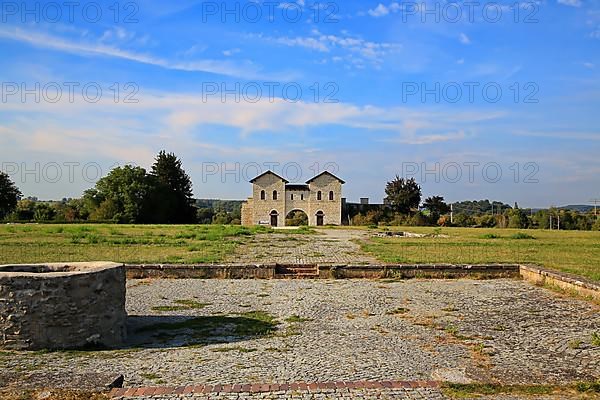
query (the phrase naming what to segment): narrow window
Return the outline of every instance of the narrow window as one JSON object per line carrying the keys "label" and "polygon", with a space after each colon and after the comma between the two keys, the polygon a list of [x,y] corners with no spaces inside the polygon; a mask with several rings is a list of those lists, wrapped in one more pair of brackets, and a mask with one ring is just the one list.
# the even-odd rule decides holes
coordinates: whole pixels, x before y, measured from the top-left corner
{"label": "narrow window", "polygon": [[329,200],[332,201],[334,200],[334,193],[335,192],[331,191],[329,193]]}
{"label": "narrow window", "polygon": [[322,193],[323,192],[319,191],[317,193],[317,200],[322,200]]}
{"label": "narrow window", "polygon": [[304,200],[304,196],[305,195],[301,194],[301,200]]}
{"label": "narrow window", "polygon": [[277,200],[277,192],[275,189],[273,192],[273,200]]}
{"label": "narrow window", "polygon": [[290,196],[291,201],[292,200],[294,199],[294,195],[292,193]]}
{"label": "narrow window", "polygon": [[261,200],[265,200],[266,199],[266,195],[264,190],[261,190],[261,194],[260,196]]}

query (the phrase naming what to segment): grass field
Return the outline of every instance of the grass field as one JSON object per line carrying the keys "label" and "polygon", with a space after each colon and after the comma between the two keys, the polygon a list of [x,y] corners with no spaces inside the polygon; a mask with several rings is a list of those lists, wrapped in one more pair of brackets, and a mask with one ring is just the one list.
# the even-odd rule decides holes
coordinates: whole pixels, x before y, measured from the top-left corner
{"label": "grass field", "polygon": [[259,232],[269,232],[270,228],[208,225],[107,225],[100,224],[90,225],[46,225],[28,224],[26,225],[8,225],[0,226],[0,264],[19,263],[106,260],[131,263],[215,263],[221,261],[249,236]]}
{"label": "grass field", "polygon": [[583,276],[600,282],[600,232],[499,229],[467,228],[444,228],[436,230],[431,227],[394,227],[389,230],[395,231],[399,230],[426,234],[441,233],[443,237],[401,238],[392,237],[386,238],[375,237],[361,244],[362,250],[372,254],[382,261],[394,263],[483,263],[487,262],[502,263],[534,263],[550,268]]}
{"label": "grass field", "polygon": [[[251,227],[208,225],[60,225],[26,224],[26,225],[0,225],[0,264],[15,263],[104,260],[131,263],[216,263],[225,261],[237,247],[248,242],[250,237],[258,232],[274,232],[266,227]],[[389,229],[429,234],[442,233],[441,237],[401,238],[373,238],[359,242],[363,251],[370,253],[382,261],[396,263],[481,263],[485,262],[504,263],[534,263],[561,271],[573,273],[600,282],[600,232],[496,229],[412,227],[395,227]],[[275,231],[279,234],[313,232],[301,230]],[[374,233],[382,230],[371,229]]]}

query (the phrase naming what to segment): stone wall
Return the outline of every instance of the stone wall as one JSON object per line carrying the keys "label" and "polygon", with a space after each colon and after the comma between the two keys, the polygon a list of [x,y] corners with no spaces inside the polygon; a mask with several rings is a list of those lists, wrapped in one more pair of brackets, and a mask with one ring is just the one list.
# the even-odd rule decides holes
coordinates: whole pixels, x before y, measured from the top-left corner
{"label": "stone wall", "polygon": [[[270,212],[275,210],[278,214],[278,226],[285,226],[285,182],[275,174],[265,174],[256,180],[253,185],[253,226],[262,223],[270,224]],[[265,190],[265,200],[261,200],[261,191]],[[277,191],[277,200],[273,200],[273,191]]]}
{"label": "stone wall", "polygon": [[126,336],[125,285],[125,267],[120,263],[65,263],[22,265],[0,265],[0,348],[13,349],[57,349],[80,348],[91,346],[113,347],[121,345]]}
{"label": "stone wall", "polygon": [[520,273],[523,278],[537,285],[546,285],[552,288],[557,288],[568,293],[589,299],[600,304],[600,284],[593,282],[592,281],[575,275],[562,272],[548,270],[542,267],[535,265],[520,265]]}
{"label": "stone wall", "polygon": [[[310,183],[310,198],[308,214],[309,220],[309,225],[313,226],[317,225],[317,219],[316,214],[321,210],[324,214],[324,225],[341,225],[341,201],[342,185],[340,181],[334,177],[328,174],[323,174],[313,179]],[[333,191],[334,196],[333,200],[329,200],[329,191]],[[321,190],[321,200],[317,200],[317,193]]]}
{"label": "stone wall", "polygon": [[450,264],[406,264],[354,265],[334,265],[330,264],[308,265],[298,265],[265,264],[253,265],[249,264],[213,265],[171,265],[127,265],[127,278],[132,279],[159,279],[163,278],[174,279],[180,278],[215,279],[267,279],[290,278],[289,274],[283,276],[279,270],[291,267],[310,267],[318,270],[315,278],[326,279],[355,279],[364,278],[368,279],[391,278],[401,279],[416,278],[444,279],[451,278],[473,278],[477,279],[494,278],[514,278],[519,276],[519,265],[513,264],[480,264],[476,265]]}
{"label": "stone wall", "polygon": [[254,225],[253,218],[254,213],[253,208],[253,200],[252,198],[248,198],[245,202],[242,203],[241,210],[241,225],[246,226],[250,226]]}

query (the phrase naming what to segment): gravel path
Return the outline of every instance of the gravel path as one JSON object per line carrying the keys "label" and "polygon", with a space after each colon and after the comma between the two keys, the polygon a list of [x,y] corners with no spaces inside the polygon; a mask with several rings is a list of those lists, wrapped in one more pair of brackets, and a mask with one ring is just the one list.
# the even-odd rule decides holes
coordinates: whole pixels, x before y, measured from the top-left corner
{"label": "gravel path", "polygon": [[329,229],[316,229],[317,234],[307,235],[277,233],[273,234],[258,234],[253,236],[236,248],[235,252],[227,258],[227,262],[240,263],[263,263],[267,261],[271,263],[319,264],[334,263],[369,264],[377,263],[376,259],[369,255],[362,252],[359,245],[352,240],[368,238],[369,234],[366,230],[348,229]]}

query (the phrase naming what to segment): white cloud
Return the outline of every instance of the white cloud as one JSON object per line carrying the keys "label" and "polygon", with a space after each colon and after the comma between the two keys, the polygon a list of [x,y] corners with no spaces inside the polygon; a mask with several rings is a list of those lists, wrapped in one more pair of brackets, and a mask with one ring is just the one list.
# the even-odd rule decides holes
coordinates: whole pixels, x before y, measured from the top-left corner
{"label": "white cloud", "polygon": [[574,7],[580,7],[582,4],[580,0],[557,0],[558,3],[561,4]]}
{"label": "white cloud", "polygon": [[225,50],[221,53],[225,56],[229,56],[228,57],[241,52],[242,51],[238,48],[234,48],[234,49]]}
{"label": "white cloud", "polygon": [[369,9],[367,12],[370,16],[375,17],[382,17],[387,15],[391,13],[395,13],[399,11],[400,11],[401,8],[399,4],[400,3],[394,2],[387,6],[383,5],[385,4],[379,3],[378,6],[373,9]]}
{"label": "white cloud", "polygon": [[600,132],[596,132],[568,131],[538,131],[516,130],[513,135],[522,136],[546,138],[562,139],[567,140],[590,141],[600,141]]}
{"label": "white cloud", "polygon": [[419,145],[430,144],[455,140],[461,140],[467,137],[464,131],[460,130],[460,131],[444,133],[445,134],[427,134],[419,136],[410,137],[402,138],[395,141],[401,143]]}
{"label": "white cloud", "polygon": [[585,62],[584,61],[583,66],[590,69],[594,69],[595,68],[595,64],[594,64],[590,62]]}
{"label": "white cloud", "polygon": [[[0,37],[26,43],[31,45],[83,56],[102,56],[122,59],[155,66],[167,69],[194,72],[204,72],[249,79],[257,79],[264,78],[265,74],[260,73],[252,64],[240,65],[226,61],[208,59],[189,61],[173,61],[160,58],[150,55],[137,53],[104,44],[84,42],[76,42],[41,33],[25,32],[19,29],[9,30],[0,28]],[[287,77],[280,77],[281,80],[287,80]]]}
{"label": "white cloud", "polygon": [[374,17],[379,17],[384,16],[389,14],[389,11],[387,7],[380,3],[379,4],[375,9],[370,9],[368,10],[368,14]]}
{"label": "white cloud", "polygon": [[328,52],[331,50],[326,43],[317,39],[310,37],[297,37],[293,38],[283,37],[279,37],[271,39],[276,43],[292,47],[302,47],[323,52]]}
{"label": "white cloud", "polygon": [[470,44],[471,42],[469,37],[464,33],[460,33],[459,38],[460,42],[463,44]]}
{"label": "white cloud", "polygon": [[[187,146],[199,139],[190,135],[210,126],[224,126],[236,129],[243,137],[258,132],[298,132],[316,126],[336,126],[362,130],[380,135],[382,139],[391,134],[395,142],[422,144],[464,139],[465,135],[462,129],[478,122],[496,119],[505,115],[499,112],[464,112],[433,110],[416,110],[404,107],[376,107],[368,105],[363,106],[347,103],[314,103],[302,101],[293,103],[277,97],[271,102],[266,96],[255,103],[230,101],[221,102],[221,96],[184,95],[176,93],[152,92],[140,90],[139,103],[135,104],[114,103],[111,98],[103,98],[99,103],[89,104],[81,100],[71,103],[65,97],[58,103],[23,103],[17,100],[2,106],[14,116],[23,116],[22,122],[14,123],[12,129],[15,133],[13,139],[19,141],[19,148],[58,154],[74,151],[91,156],[98,154],[121,159],[128,154],[129,143],[134,142],[140,144],[135,150],[136,160],[149,156],[153,152],[148,149],[160,143],[183,143]],[[56,136],[46,134],[46,127],[48,132],[55,132]],[[95,149],[95,144],[102,142],[102,146]],[[65,131],[61,138],[59,133]]]}
{"label": "white cloud", "polygon": [[324,34],[314,28],[309,37],[270,37],[259,35],[250,35],[250,37],[258,37],[271,42],[292,47],[302,47],[320,52],[329,53],[338,50],[342,50],[351,54],[355,54],[364,59],[358,60],[355,58],[352,62],[349,57],[345,57],[351,62],[358,64],[364,64],[365,60],[377,65],[383,62],[383,57],[392,51],[399,49],[401,45],[392,43],[380,42],[373,42],[347,35],[343,36]]}

